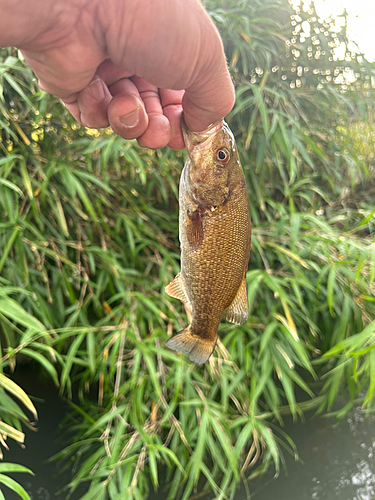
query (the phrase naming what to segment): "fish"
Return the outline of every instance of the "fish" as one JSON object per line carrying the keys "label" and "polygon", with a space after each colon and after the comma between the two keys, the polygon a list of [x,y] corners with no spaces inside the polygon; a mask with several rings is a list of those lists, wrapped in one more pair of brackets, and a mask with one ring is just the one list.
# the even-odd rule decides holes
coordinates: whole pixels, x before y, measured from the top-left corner
{"label": "fish", "polygon": [[226,320],[238,325],[244,323],[248,317],[248,304],[246,278],[251,246],[251,225],[249,201],[244,175],[239,158],[234,137],[227,123],[223,120],[211,125],[204,132],[193,132],[188,129],[182,117],[182,129],[188,157],[181,175],[179,189],[179,234],[181,253],[181,270],[165,289],[168,295],[191,305],[192,319],[188,326],[170,338],[165,344],[168,348],[189,356],[190,360],[197,364],[204,364],[215,350],[218,336],[217,331],[224,310]]}

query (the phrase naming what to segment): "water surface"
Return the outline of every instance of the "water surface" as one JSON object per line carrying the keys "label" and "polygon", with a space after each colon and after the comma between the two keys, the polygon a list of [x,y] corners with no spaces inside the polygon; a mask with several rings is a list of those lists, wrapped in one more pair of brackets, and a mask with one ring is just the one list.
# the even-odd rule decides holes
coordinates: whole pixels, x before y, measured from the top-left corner
{"label": "water surface", "polygon": [[[291,419],[286,421],[284,430],[291,436],[298,448],[301,462],[295,462],[294,458],[285,454],[287,470],[287,476],[283,470],[277,479],[273,479],[271,472],[259,480],[252,482],[250,486],[252,499],[259,500],[368,500],[375,499],[375,416],[366,417],[360,407],[349,413],[345,419],[339,422],[335,420],[324,418],[311,418],[304,423],[293,423]],[[245,500],[246,496],[242,490],[235,500]]]}
{"label": "water surface", "polygon": [[[348,414],[346,418],[339,422],[332,419],[307,417],[304,423],[290,419],[285,420],[284,430],[294,441],[299,451],[300,461],[295,461],[293,457],[285,452],[286,472],[282,469],[278,478],[274,478],[274,471],[270,471],[263,477],[251,482],[249,486],[251,494],[250,499],[243,488],[239,489],[234,500],[304,500],[375,500],[375,414],[367,417],[359,407]],[[22,474],[13,475],[27,490],[32,500],[49,500],[53,498],[64,500],[67,496],[65,492],[56,497],[57,492],[69,481],[70,473],[66,470],[62,475],[58,462],[46,463],[47,459],[59,451],[67,444],[58,425],[69,410],[69,406],[58,397],[58,391],[49,380],[44,381],[35,373],[28,371],[23,373],[18,371],[13,379],[31,395],[45,400],[35,402],[39,415],[38,432],[26,431],[26,449],[22,450],[16,443],[10,442],[11,450],[5,453],[4,461],[20,463],[34,471],[35,477]],[[6,500],[19,500],[20,497],[3,488]],[[166,495],[160,491],[157,495],[151,495],[149,500],[162,500]],[[70,499],[79,500],[86,488],[82,489]],[[212,495],[203,500],[213,499]]]}

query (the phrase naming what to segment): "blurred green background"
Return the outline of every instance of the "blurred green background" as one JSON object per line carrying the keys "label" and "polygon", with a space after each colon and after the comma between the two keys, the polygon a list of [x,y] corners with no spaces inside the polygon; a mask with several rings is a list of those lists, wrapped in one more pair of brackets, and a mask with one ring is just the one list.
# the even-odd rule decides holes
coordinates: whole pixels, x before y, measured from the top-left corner
{"label": "blurred green background", "polygon": [[[110,130],[90,130],[78,125],[56,99],[39,90],[35,78],[15,48],[0,50],[0,442],[5,458],[0,464],[0,488],[9,487],[28,500],[27,493],[7,475],[18,467],[6,462],[5,445],[16,446],[36,423],[36,409],[24,390],[10,379],[18,364],[33,361],[57,385],[65,397],[78,392],[66,422],[75,431],[71,442],[56,458],[74,469],[68,492],[85,483],[89,490],[81,499],[145,499],[163,478],[165,499],[190,499],[209,492],[216,499],[232,498],[239,483],[264,471],[272,462],[278,471],[283,451],[297,453],[293,443],[282,429],[283,416],[289,414],[296,418],[308,409],[341,417],[356,404],[371,412],[375,390],[375,264],[374,103],[375,67],[360,53],[349,50],[345,26],[337,33],[331,19],[320,19],[313,6],[293,9],[287,0],[211,0],[204,3],[222,35],[237,93],[236,106],[227,119],[236,139],[248,187],[253,225],[251,258],[247,276],[250,319],[240,327],[223,322],[219,329],[221,341],[211,361],[201,368],[165,348],[166,338],[188,324],[183,304],[166,296],[164,288],[179,270],[178,215],[178,182],[186,153],[165,150],[149,151],[115,136]],[[334,48],[346,44],[345,61],[336,60]]]}

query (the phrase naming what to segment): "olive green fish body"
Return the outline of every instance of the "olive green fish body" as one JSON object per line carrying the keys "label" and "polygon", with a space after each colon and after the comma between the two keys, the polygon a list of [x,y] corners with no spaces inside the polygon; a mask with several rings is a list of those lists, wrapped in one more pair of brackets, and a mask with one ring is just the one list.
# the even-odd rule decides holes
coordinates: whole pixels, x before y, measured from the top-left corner
{"label": "olive green fish body", "polygon": [[166,289],[168,294],[192,305],[192,324],[167,341],[167,347],[188,354],[191,360],[200,364],[205,362],[213,352],[217,339],[217,330],[224,309],[228,321],[240,324],[247,320],[248,310],[246,287],[246,273],[250,250],[250,209],[243,171],[239,161],[232,133],[225,122],[219,122],[200,134],[183,130],[189,157],[181,174],[179,198],[180,210],[179,226],[181,249],[181,271]]}

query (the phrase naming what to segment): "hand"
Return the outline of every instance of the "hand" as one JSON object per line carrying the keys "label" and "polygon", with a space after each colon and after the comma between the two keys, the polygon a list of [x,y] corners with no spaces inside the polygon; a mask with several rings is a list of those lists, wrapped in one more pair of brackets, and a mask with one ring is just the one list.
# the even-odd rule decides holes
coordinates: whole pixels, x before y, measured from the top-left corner
{"label": "hand", "polygon": [[154,149],[167,145],[173,149],[184,149],[180,123],[182,108],[188,127],[194,131],[204,130],[210,124],[224,117],[234,105],[234,92],[219,34],[198,0],[91,0],[18,0],[15,5],[9,0],[0,0],[0,45],[14,45],[20,48],[25,58],[36,74],[42,89],[61,98],[67,108],[78,121],[87,127],[100,128],[110,125],[115,132],[126,139],[137,139],[140,145]]}

